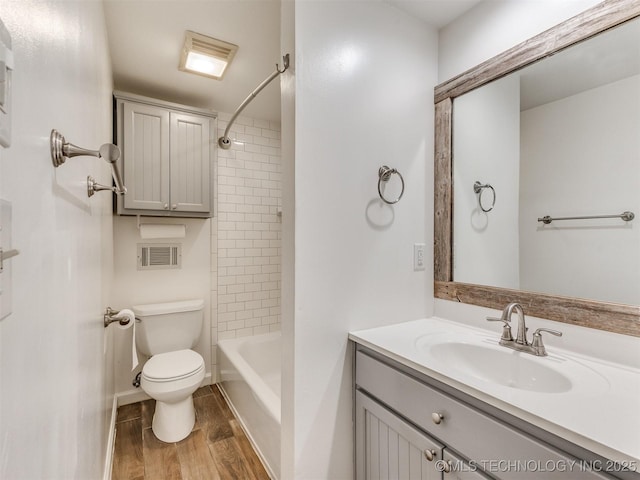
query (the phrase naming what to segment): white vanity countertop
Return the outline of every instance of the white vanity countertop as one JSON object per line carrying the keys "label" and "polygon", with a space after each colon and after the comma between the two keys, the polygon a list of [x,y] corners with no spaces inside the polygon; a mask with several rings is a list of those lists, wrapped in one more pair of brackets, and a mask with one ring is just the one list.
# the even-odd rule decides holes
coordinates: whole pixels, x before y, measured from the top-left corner
{"label": "white vanity countertop", "polygon": [[[597,382],[586,382],[578,387],[563,393],[544,393],[514,388],[477,379],[472,375],[461,375],[441,364],[432,361],[419,348],[419,340],[426,335],[440,334],[449,336],[474,334],[486,343],[497,344],[500,336],[499,331],[490,331],[435,317],[393,325],[352,332],[348,335],[351,340],[472,396],[610,460],[626,465],[635,465],[636,471],[640,471],[640,368],[608,361],[563,349],[547,346],[548,357],[535,357],[526,353],[514,353],[514,355],[527,355],[541,362],[554,362],[560,372],[563,361],[570,360],[588,368],[601,377]],[[640,350],[640,338],[636,347]]]}

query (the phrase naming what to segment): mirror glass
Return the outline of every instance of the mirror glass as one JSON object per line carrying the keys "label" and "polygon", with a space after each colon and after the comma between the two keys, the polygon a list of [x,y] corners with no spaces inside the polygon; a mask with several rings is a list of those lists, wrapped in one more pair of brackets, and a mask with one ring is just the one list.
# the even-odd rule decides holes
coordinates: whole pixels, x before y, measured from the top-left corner
{"label": "mirror glass", "polygon": [[[635,19],[453,99],[453,281],[633,305],[640,305],[640,19]],[[619,217],[566,220],[554,220],[547,224],[537,219],[547,216],[554,218],[604,216]],[[631,212],[636,218],[626,222],[620,216],[624,212]]]}

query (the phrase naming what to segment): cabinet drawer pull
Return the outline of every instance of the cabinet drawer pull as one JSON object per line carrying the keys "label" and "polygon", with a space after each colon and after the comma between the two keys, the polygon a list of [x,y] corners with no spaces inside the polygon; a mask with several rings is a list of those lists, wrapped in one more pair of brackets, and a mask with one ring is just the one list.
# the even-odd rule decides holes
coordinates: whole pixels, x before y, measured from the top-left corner
{"label": "cabinet drawer pull", "polygon": [[431,416],[434,423],[436,424],[440,424],[444,418],[444,415],[440,414],[442,413],[434,412]]}
{"label": "cabinet drawer pull", "polygon": [[432,449],[428,449],[424,451],[424,454],[426,458],[428,461],[433,461],[435,457],[436,459],[437,453],[435,450]]}

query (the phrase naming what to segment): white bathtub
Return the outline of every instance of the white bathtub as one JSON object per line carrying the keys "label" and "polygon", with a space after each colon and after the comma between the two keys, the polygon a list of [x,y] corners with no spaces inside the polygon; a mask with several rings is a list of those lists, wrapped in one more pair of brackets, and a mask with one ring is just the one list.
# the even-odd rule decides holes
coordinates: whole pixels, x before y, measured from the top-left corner
{"label": "white bathtub", "polygon": [[273,478],[280,478],[281,361],[281,337],[280,332],[218,341],[217,359],[220,375],[221,387],[234,412],[244,428]]}

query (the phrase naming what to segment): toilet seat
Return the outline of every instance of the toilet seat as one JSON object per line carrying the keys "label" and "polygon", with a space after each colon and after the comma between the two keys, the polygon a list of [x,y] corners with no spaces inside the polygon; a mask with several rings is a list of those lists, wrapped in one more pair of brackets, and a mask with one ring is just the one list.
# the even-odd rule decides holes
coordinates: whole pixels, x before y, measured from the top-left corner
{"label": "toilet seat", "polygon": [[148,381],[162,383],[183,379],[195,375],[204,370],[204,361],[201,355],[194,351],[187,349],[158,354],[151,357],[144,366],[142,372],[142,377]]}

